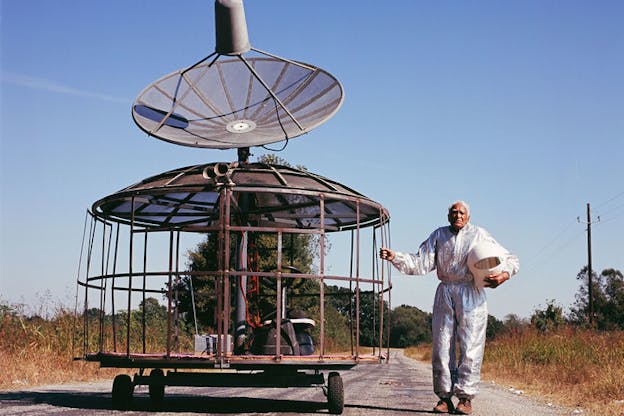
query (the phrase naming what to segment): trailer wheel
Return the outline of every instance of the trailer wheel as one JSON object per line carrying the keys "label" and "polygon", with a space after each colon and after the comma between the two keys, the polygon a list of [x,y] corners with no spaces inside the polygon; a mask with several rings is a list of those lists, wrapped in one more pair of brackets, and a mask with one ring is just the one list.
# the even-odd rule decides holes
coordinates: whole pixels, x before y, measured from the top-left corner
{"label": "trailer wheel", "polygon": [[343,383],[341,377],[338,372],[330,372],[328,376],[327,397],[329,413],[334,414],[342,414],[344,407],[344,392]]}
{"label": "trailer wheel", "polygon": [[129,375],[121,374],[116,376],[113,382],[112,393],[112,403],[113,409],[118,410],[127,410],[130,406],[132,399],[133,392],[134,388],[132,381]]}
{"label": "trailer wheel", "polygon": [[151,370],[150,375],[149,386],[148,386],[150,401],[155,405],[161,405],[164,399],[165,389],[165,377],[164,373],[161,369],[158,368]]}

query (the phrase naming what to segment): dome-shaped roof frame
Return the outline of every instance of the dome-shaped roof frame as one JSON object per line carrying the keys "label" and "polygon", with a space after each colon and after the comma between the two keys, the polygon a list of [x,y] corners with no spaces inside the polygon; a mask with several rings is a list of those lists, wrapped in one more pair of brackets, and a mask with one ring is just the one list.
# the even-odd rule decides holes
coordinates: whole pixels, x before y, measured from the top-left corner
{"label": "dome-shaped roof frame", "polygon": [[[302,170],[286,166],[260,163],[230,164],[220,162],[184,167],[153,176],[119,191],[94,203],[92,209],[97,215],[112,221],[153,228],[211,227],[217,225],[220,215],[220,200],[223,190],[228,189],[232,199],[231,208],[233,214],[244,213],[248,221],[256,226],[300,228],[323,228],[328,231],[339,231],[382,224],[388,221],[389,213],[384,207],[356,191],[333,180]],[[249,199],[244,209],[239,206],[238,200],[243,193]]]}

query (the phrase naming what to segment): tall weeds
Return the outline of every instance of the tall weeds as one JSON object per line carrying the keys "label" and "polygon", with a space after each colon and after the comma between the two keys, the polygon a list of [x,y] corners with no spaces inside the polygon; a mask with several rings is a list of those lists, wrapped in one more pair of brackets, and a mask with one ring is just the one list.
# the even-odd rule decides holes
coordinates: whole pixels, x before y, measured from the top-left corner
{"label": "tall weeds", "polygon": [[15,307],[2,303],[0,307],[0,362],[0,390],[21,388],[28,385],[74,381],[84,381],[113,374],[112,370],[99,369],[97,364],[73,361],[72,350],[72,337],[74,318],[73,313],[62,307],[57,307],[55,311],[46,313],[52,317],[46,319],[36,314],[28,318]]}
{"label": "tall weeds", "polygon": [[[570,408],[581,408],[584,414],[604,416],[613,415],[624,416],[624,331],[601,332],[571,327],[561,327],[555,331],[544,333],[530,327],[519,327],[512,331],[498,335],[486,344],[485,355],[482,370],[482,378],[484,382],[493,381],[504,387],[513,387],[515,392],[522,391],[532,396]],[[429,362],[431,346],[420,345],[406,349],[405,354],[415,359]]]}
{"label": "tall weeds", "polygon": [[624,332],[619,331],[611,332],[600,332],[572,327],[564,327],[554,332],[542,333],[532,328],[526,328],[498,336],[486,346],[482,375],[486,379],[494,380],[502,384],[512,384],[517,388],[555,399],[561,404],[569,406],[578,406],[600,415],[624,413]]}

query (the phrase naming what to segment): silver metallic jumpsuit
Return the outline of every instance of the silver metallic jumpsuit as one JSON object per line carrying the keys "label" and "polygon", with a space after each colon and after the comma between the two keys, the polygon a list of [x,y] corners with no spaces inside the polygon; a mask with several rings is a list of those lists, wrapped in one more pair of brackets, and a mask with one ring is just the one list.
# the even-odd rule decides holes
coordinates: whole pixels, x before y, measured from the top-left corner
{"label": "silver metallic jumpsuit", "polygon": [[[478,291],[473,284],[473,277],[467,265],[467,255],[476,243],[485,240],[498,244],[486,230],[468,223],[456,233],[448,226],[437,228],[421,246],[416,254],[396,252],[392,264],[404,274],[421,275],[436,270],[440,281],[434,299],[432,324],[433,346],[432,359],[434,391],[439,398],[450,398],[453,394],[459,398],[472,399],[479,391],[480,372],[484,351],[488,314],[485,290]],[[503,270],[508,272],[510,277],[519,271],[519,259],[505,250],[505,254]],[[459,358],[455,356],[455,344],[459,341]]]}

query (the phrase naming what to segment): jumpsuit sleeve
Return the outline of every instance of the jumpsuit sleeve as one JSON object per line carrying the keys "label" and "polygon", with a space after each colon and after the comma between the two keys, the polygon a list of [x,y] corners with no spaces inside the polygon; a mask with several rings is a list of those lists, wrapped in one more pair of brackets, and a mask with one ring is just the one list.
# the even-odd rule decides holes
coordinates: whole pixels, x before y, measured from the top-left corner
{"label": "jumpsuit sleeve", "polygon": [[395,256],[392,263],[401,273],[412,275],[424,275],[436,269],[436,242],[435,233],[432,233],[427,240],[426,240],[421,244],[417,253],[411,253],[395,252]]}
{"label": "jumpsuit sleeve", "polygon": [[506,271],[509,273],[509,277],[511,277],[516,274],[519,270],[519,259],[516,255],[512,254],[506,250],[507,256],[505,260],[505,266],[504,271]]}

